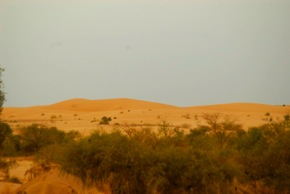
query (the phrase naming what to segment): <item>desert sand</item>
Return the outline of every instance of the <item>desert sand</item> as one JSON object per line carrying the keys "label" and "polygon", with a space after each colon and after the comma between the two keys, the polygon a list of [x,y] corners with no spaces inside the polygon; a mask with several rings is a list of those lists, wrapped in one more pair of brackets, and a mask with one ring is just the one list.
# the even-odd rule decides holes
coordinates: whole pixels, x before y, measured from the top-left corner
{"label": "desert sand", "polygon": [[[54,126],[61,130],[67,131],[76,130],[85,135],[89,135],[93,130],[102,129],[108,131],[112,130],[113,128],[132,127],[138,128],[149,127],[153,129],[157,129],[159,124],[164,121],[175,127],[178,127],[186,132],[200,124],[204,124],[203,114],[220,114],[220,118],[228,117],[241,124],[246,131],[251,126],[256,126],[270,122],[282,120],[285,114],[289,114],[290,110],[290,106],[279,106],[251,103],[236,103],[202,106],[180,107],[165,104],[131,99],[120,98],[118,99],[92,100],[82,99],[73,99],[50,105],[27,107],[5,107],[1,116],[4,121],[10,124],[15,131],[19,128],[33,123],[37,123],[49,126]],[[26,170],[30,168],[34,164],[29,160],[18,160],[18,166],[11,170],[11,175],[19,178],[24,184],[22,185],[2,182],[0,185],[0,193],[15,191],[19,186],[21,191],[25,190],[28,193],[73,193],[77,191],[79,193],[99,193],[96,191],[83,190],[82,185],[70,176],[63,177],[56,168],[30,181],[27,180],[27,176],[24,176]],[[109,125],[100,125],[99,122],[103,116],[109,117],[113,118]],[[73,189],[70,185],[74,185]]]}
{"label": "desert sand", "polygon": [[[94,100],[80,99],[73,99],[50,105],[29,107],[5,107],[2,114],[2,119],[11,125],[15,129],[22,126],[28,125],[32,123],[38,123],[50,126],[54,126],[61,130],[67,131],[72,130],[76,130],[84,134],[88,134],[93,130],[101,128],[108,130],[118,126],[126,125],[138,127],[155,127],[163,121],[165,121],[176,127],[188,129],[203,123],[203,115],[216,113],[220,114],[221,118],[226,116],[243,125],[245,131],[250,127],[264,124],[270,121],[278,121],[282,119],[285,114],[289,113],[290,106],[279,106],[251,103],[235,103],[214,105],[202,106],[180,107],[158,103],[131,99],[119,98],[117,99]],[[103,116],[109,117],[113,118],[109,126],[99,125],[99,121]]]}

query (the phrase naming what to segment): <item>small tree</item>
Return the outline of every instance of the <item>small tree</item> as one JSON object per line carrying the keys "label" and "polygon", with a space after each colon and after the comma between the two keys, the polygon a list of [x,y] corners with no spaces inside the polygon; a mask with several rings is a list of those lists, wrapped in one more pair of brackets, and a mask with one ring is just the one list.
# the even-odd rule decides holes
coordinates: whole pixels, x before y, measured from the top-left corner
{"label": "small tree", "polygon": [[174,130],[173,129],[167,121],[163,120],[159,125],[158,131],[158,135],[161,137],[166,137],[164,138],[170,137],[174,134]]}
{"label": "small tree", "polygon": [[220,116],[219,114],[207,114],[205,115],[204,116],[204,120],[205,119],[208,125],[209,129],[216,137],[217,141],[221,148],[223,148],[230,137],[233,133],[242,129],[242,127],[240,124],[236,124],[233,120],[231,120],[227,117],[224,118],[224,121],[220,122],[219,120]]}

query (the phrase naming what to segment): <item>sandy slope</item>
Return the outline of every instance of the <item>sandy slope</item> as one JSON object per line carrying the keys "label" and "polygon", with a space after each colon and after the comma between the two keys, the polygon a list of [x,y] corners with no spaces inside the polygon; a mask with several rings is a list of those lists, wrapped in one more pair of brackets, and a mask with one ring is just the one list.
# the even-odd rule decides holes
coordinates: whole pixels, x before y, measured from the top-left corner
{"label": "sandy slope", "polygon": [[[94,100],[78,99],[73,99],[46,106],[40,106],[20,108],[5,107],[3,113],[2,118],[8,122],[14,128],[34,123],[39,123],[51,126],[55,126],[63,130],[78,130],[83,133],[89,133],[93,130],[102,127],[106,129],[112,128],[116,124],[125,124],[137,126],[157,126],[163,119],[175,126],[187,128],[194,127],[204,122],[202,118],[203,114],[219,113],[221,117],[228,116],[240,123],[242,123],[245,129],[249,127],[266,123],[270,120],[277,121],[282,119],[284,115],[290,111],[290,107],[275,106],[262,104],[248,103],[237,103],[214,105],[204,106],[178,107],[159,103],[130,99],[121,98],[117,99]],[[104,115],[113,119],[110,126],[98,126],[99,121]],[[270,113],[270,116],[266,116],[266,113]]]}
{"label": "sandy slope", "polygon": [[16,189],[17,189],[22,185],[20,184],[12,183],[4,182],[0,182],[0,193],[2,194],[6,194],[15,193]]}
{"label": "sandy slope", "polygon": [[98,194],[102,193],[100,192],[95,188],[88,188],[84,187],[80,180],[76,178],[71,175],[66,174],[62,172],[57,168],[52,168],[52,169],[36,177],[30,181],[24,184],[16,189],[16,193],[19,192],[19,193],[36,194],[74,194],[78,193],[83,194],[88,194],[90,193]]}

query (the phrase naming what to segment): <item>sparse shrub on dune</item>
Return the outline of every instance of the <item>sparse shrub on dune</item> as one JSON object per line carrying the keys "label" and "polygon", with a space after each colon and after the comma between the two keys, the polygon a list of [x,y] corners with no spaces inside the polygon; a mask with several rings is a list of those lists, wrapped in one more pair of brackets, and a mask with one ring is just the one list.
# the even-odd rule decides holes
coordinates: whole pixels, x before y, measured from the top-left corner
{"label": "sparse shrub on dune", "polygon": [[111,117],[109,117],[103,116],[99,122],[100,125],[110,125],[108,124],[112,121]]}

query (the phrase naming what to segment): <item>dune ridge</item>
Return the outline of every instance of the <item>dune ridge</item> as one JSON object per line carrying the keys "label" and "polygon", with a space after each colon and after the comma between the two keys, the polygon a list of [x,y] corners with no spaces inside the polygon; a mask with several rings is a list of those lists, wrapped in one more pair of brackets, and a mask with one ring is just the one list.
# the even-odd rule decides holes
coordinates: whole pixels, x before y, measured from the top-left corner
{"label": "dune ridge", "polygon": [[100,100],[93,100],[78,98],[74,99],[72,99],[53,104],[52,105],[46,106],[46,108],[53,109],[67,110],[88,111],[107,111],[133,109],[149,109],[147,108],[156,109],[167,109],[178,108],[178,107],[170,105],[159,103],[140,100],[125,98],[102,99]]}
{"label": "dune ridge", "polygon": [[15,112],[15,113],[29,110],[32,111],[36,111],[48,109],[53,110],[81,111],[89,112],[122,110],[135,109],[176,109],[199,110],[223,111],[244,112],[253,112],[270,111],[279,112],[283,109],[285,111],[285,107],[266,104],[245,102],[241,102],[220,104],[205,105],[191,106],[182,107],[156,102],[126,98],[99,99],[93,100],[82,98],[74,98],[72,99],[66,100],[49,105],[45,105],[24,107],[4,107],[4,111]]}
{"label": "dune ridge", "polygon": [[234,103],[220,104],[201,106],[197,106],[187,107],[190,109],[204,110],[221,111],[242,112],[265,112],[269,111],[274,112],[279,112],[284,109],[284,107],[265,104],[255,103],[244,103],[240,102],[238,103]]}

